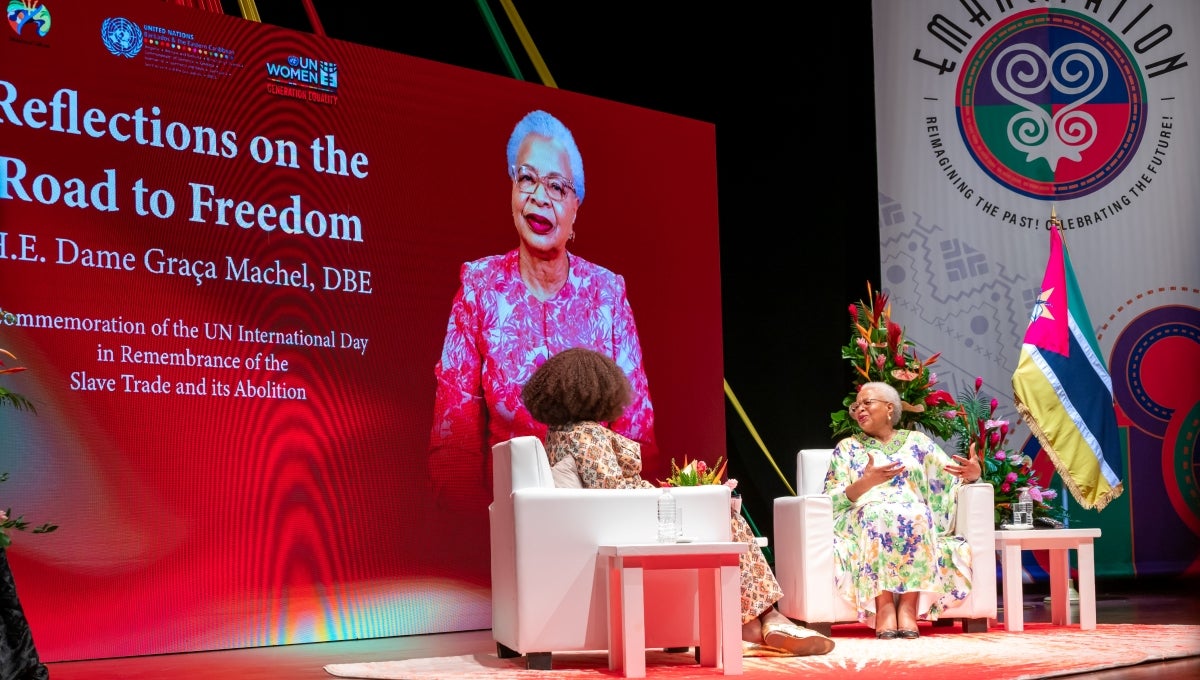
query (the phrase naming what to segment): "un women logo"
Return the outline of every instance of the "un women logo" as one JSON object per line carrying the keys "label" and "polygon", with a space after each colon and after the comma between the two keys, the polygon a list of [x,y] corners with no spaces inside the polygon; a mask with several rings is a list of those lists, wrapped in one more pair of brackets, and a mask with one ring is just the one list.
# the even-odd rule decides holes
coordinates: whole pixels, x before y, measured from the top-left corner
{"label": "un women logo", "polygon": [[1124,44],[1109,30],[1078,13],[1061,9],[1039,9],[1015,15],[983,35],[965,61],[957,89],[956,110],[960,131],[973,158],[993,179],[1022,195],[1045,200],[1081,197],[1097,191],[1116,178],[1131,160],[1140,143],[1146,124],[1146,95],[1143,77]]}

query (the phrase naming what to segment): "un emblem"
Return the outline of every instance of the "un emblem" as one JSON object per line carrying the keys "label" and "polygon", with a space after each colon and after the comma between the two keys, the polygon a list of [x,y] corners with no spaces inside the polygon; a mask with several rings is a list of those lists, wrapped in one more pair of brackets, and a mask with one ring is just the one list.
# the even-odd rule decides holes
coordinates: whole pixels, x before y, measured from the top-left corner
{"label": "un emblem", "polygon": [[119,17],[105,19],[102,24],[101,35],[103,43],[112,54],[132,58],[139,53],[143,43],[143,35],[141,29],[134,23],[124,18]]}

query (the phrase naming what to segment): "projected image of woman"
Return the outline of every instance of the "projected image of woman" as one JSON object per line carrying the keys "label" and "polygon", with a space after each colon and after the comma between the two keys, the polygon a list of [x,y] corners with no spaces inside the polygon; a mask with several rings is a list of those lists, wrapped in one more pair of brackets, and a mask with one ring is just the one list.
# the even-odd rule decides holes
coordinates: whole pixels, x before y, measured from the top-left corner
{"label": "projected image of woman", "polygon": [[507,144],[507,161],[511,190],[511,213],[518,240],[516,249],[463,264],[460,271],[460,287],[453,301],[441,358],[436,365],[437,388],[430,446],[429,470],[438,499],[484,518],[491,499],[491,445],[518,435],[535,434],[544,439],[546,428],[532,418],[520,399],[521,388],[548,357],[570,347],[586,347],[612,358],[628,376],[633,392],[632,404],[617,421],[608,424],[611,429],[640,443],[647,461],[655,450],[652,407],[637,332],[623,277],[567,250],[576,239],[577,217],[586,193],[582,158],[571,131],[553,115],[541,110],[530,112],[517,123]]}

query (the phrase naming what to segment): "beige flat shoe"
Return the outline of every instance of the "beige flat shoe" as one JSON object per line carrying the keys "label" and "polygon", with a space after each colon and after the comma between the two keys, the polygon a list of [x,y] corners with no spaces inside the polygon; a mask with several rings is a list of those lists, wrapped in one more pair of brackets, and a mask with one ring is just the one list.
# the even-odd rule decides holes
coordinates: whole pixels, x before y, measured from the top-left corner
{"label": "beige flat shoe", "polygon": [[762,627],[764,643],[768,646],[784,650],[796,656],[819,655],[826,654],[833,650],[835,644],[833,640],[819,633],[795,624],[785,623],[771,623],[763,622]]}

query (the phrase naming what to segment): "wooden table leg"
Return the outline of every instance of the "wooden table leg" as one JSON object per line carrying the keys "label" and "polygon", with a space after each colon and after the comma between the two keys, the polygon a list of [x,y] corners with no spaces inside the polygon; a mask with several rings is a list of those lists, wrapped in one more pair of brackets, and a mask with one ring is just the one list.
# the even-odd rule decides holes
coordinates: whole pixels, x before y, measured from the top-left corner
{"label": "wooden table leg", "polygon": [[1080,627],[1084,630],[1094,630],[1096,626],[1096,606],[1094,560],[1094,547],[1092,541],[1088,540],[1081,543],[1077,548],[1079,583],[1078,589],[1080,598],[1079,609]]}
{"label": "wooden table leg", "polygon": [[1049,548],[1051,619],[1055,625],[1069,625],[1071,621],[1069,586],[1069,548]]}
{"label": "wooden table leg", "polygon": [[622,610],[620,619],[622,644],[621,648],[622,664],[625,677],[641,678],[646,676],[645,657],[644,588],[644,569],[640,567],[631,567],[623,565],[621,569],[622,592],[621,603]]}
{"label": "wooden table leg", "polygon": [[1002,548],[1002,583],[1005,629],[1011,632],[1023,631],[1023,591],[1021,557],[1021,546],[1009,543]]}
{"label": "wooden table leg", "polygon": [[717,568],[698,569],[698,585],[699,651],[698,661],[701,666],[714,667],[718,665],[720,659],[721,647],[720,629],[721,619],[719,608],[722,602]]}
{"label": "wooden table leg", "polygon": [[622,598],[623,598],[621,574],[618,557],[609,557],[607,561],[608,609],[608,651],[609,669],[616,671],[622,670],[622,658],[624,643],[622,635],[623,629],[621,624],[623,616]]}
{"label": "wooden table leg", "polygon": [[742,675],[743,669],[741,631],[740,570],[737,565],[720,567],[721,592],[720,623],[722,642],[722,665],[724,675]]}

